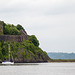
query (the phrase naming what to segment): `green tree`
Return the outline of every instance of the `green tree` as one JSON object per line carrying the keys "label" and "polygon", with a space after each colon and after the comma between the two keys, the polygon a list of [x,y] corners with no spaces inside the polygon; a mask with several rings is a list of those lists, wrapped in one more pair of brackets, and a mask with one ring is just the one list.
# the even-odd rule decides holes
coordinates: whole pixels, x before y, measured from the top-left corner
{"label": "green tree", "polygon": [[0,59],[2,59],[2,52],[1,41],[0,44]]}
{"label": "green tree", "polygon": [[16,26],[9,24],[8,25],[4,25],[4,34],[9,35],[21,35],[21,33],[16,27]]}
{"label": "green tree", "polygon": [[18,45],[16,44],[19,44],[14,41],[13,40],[10,44],[11,48],[11,52],[13,57],[14,58],[18,57],[17,52],[18,54]]}
{"label": "green tree", "polygon": [[21,35],[21,32],[17,29],[15,27],[11,27],[10,29],[10,33],[8,34],[13,35]]}
{"label": "green tree", "polygon": [[8,57],[8,52],[9,54],[8,47],[8,43],[6,43],[8,42],[4,43],[2,47],[2,51],[3,59],[7,59]]}
{"label": "green tree", "polygon": [[38,47],[39,46],[39,42],[35,36],[36,35],[33,35],[29,36],[29,41],[31,41],[34,45]]}
{"label": "green tree", "polygon": [[21,29],[25,30],[24,29],[19,23],[16,28],[19,30],[23,30]]}

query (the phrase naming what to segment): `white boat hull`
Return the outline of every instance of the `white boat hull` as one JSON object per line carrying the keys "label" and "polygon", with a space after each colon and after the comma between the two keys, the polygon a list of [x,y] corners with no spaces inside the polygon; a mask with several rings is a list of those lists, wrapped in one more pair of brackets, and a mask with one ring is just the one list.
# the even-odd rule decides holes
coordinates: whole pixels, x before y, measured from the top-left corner
{"label": "white boat hull", "polygon": [[14,62],[2,62],[2,64],[8,64],[6,65],[13,64],[14,64]]}

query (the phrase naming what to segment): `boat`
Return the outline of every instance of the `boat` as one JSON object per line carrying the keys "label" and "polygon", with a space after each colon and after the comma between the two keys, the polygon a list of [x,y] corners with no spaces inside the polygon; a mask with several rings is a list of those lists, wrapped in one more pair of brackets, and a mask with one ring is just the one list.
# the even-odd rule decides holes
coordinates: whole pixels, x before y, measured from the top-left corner
{"label": "boat", "polygon": [[9,61],[3,61],[2,64],[5,64],[10,65],[15,63],[13,62],[11,62],[10,59],[10,44],[8,44],[9,52]]}
{"label": "boat", "polygon": [[8,64],[6,65],[13,64],[14,64],[14,62],[5,61],[1,63],[4,64]]}

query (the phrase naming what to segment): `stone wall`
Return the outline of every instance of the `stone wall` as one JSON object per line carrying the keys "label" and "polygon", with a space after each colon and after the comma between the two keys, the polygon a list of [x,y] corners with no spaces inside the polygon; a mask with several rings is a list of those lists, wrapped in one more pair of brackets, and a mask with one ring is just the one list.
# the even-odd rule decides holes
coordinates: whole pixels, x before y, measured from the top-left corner
{"label": "stone wall", "polygon": [[0,35],[0,41],[3,41],[1,40],[6,41],[12,42],[14,40],[16,42],[23,42],[23,41],[28,39],[28,36],[26,35]]}
{"label": "stone wall", "polygon": [[16,42],[23,42],[23,41],[28,39],[28,36],[25,30],[21,30],[20,33],[21,31],[21,35],[4,35],[3,32],[3,21],[0,21],[0,41],[3,41],[1,40],[6,41],[12,42],[14,40]]}

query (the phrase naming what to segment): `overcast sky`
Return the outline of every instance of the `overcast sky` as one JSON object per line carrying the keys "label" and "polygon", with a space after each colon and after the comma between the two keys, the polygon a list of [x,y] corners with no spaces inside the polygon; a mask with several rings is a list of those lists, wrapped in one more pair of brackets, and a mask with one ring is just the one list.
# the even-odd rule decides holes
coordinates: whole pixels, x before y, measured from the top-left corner
{"label": "overcast sky", "polygon": [[17,24],[21,24],[25,29],[29,35],[36,35],[36,36],[38,39],[40,43],[40,46],[44,51],[49,52],[75,52],[75,0],[0,0],[0,20],[4,21],[4,22],[17,25]]}

